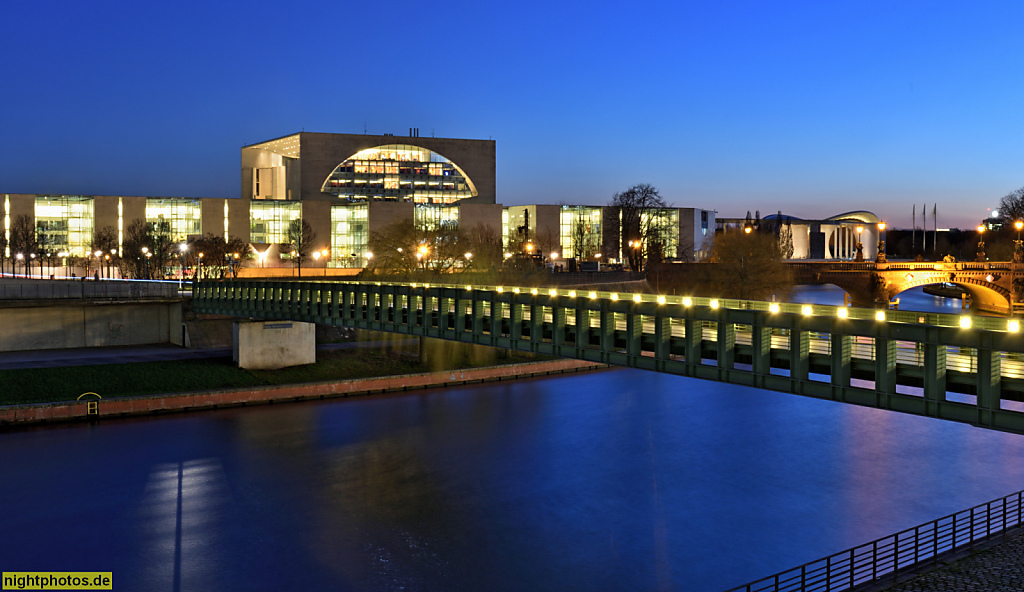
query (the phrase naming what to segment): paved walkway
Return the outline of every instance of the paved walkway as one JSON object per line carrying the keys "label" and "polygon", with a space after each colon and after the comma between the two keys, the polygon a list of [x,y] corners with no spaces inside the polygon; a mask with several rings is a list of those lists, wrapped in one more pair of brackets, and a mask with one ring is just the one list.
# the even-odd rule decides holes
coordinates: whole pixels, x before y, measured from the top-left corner
{"label": "paved walkway", "polygon": [[1015,536],[992,547],[974,553],[909,580],[881,589],[887,592],[1019,592],[1024,590],[1024,538],[1019,530]]}
{"label": "paved walkway", "polygon": [[[31,368],[44,368],[74,366],[197,359],[228,358],[232,356],[232,348],[200,349],[189,349],[172,345],[147,345],[138,346],[37,350],[16,352],[0,352],[0,370]],[[371,347],[395,346],[405,344],[405,339],[391,342],[373,341],[318,344],[317,351]],[[413,338],[409,343],[416,343]]]}

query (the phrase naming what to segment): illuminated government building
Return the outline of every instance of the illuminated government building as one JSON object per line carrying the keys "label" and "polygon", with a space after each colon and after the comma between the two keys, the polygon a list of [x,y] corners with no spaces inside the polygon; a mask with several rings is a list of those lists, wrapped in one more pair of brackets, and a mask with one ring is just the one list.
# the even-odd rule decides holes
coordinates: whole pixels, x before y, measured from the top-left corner
{"label": "illuminated government building", "polygon": [[[550,238],[562,258],[617,260],[621,257],[619,212],[606,206],[529,205],[504,207],[496,200],[495,141],[420,137],[414,128],[408,136],[340,134],[303,132],[241,147],[241,196],[237,198],[0,194],[3,231],[9,245],[12,223],[23,215],[31,218],[41,243],[54,252],[88,258],[97,232],[105,227],[115,231],[120,244],[129,225],[140,218],[174,242],[183,243],[205,234],[247,242],[260,257],[265,271],[290,269],[288,227],[296,220],[305,220],[316,234],[317,250],[326,249],[329,256],[308,264],[313,267],[360,269],[366,265],[370,235],[397,221],[412,220],[417,226],[484,227],[510,245],[521,239]],[[664,257],[700,258],[715,228],[714,211],[691,208],[667,208],[654,212],[661,232],[656,239]]]}

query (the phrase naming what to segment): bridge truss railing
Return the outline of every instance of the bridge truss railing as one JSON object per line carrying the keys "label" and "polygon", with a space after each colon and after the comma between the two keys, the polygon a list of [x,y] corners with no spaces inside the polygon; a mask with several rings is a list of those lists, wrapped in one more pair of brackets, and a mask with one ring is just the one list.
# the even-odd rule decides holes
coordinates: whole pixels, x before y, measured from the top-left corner
{"label": "bridge truss railing", "polygon": [[288,319],[439,338],[600,362],[763,388],[962,422],[1024,434],[1024,414],[1016,401],[1024,397],[1021,361],[1024,345],[1018,326],[1006,319],[815,305],[558,289],[503,286],[230,280],[199,282],[193,305],[196,311],[266,319]]}
{"label": "bridge truss railing", "polygon": [[1024,492],[1019,492],[882,538],[766,577],[731,589],[725,592],[841,592],[882,580],[890,581],[938,562],[958,551],[973,549],[975,545],[998,536],[1007,536],[1007,531],[1022,524],[1022,504]]}

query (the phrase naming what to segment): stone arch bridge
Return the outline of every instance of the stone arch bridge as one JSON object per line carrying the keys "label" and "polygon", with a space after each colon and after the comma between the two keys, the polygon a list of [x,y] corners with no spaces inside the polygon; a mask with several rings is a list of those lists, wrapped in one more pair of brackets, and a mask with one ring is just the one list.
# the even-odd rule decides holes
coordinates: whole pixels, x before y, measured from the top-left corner
{"label": "stone arch bridge", "polygon": [[845,290],[850,296],[855,307],[870,307],[886,303],[905,290],[916,287],[946,283],[955,284],[969,294],[975,309],[1004,315],[1024,306],[1024,263],[1001,262],[813,262],[789,262],[797,284],[833,284]]}

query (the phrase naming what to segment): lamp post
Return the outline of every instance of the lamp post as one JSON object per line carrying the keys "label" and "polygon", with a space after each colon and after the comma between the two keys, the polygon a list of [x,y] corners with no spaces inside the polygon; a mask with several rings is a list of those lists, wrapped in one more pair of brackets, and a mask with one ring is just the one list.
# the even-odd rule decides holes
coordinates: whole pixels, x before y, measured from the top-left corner
{"label": "lamp post", "polygon": [[144,246],[141,250],[142,254],[146,258],[144,262],[146,273],[146,279],[150,279],[149,268],[149,256],[150,256],[148,248]]}
{"label": "lamp post", "polygon": [[330,250],[327,248],[323,248],[321,253],[324,258],[325,262],[324,271],[324,278],[328,274],[326,273],[330,260]]}
{"label": "lamp post", "polygon": [[188,248],[187,243],[182,243],[179,247],[179,292],[183,290],[184,261],[184,255]]}
{"label": "lamp post", "polygon": [[202,266],[204,255],[203,251],[198,254],[198,269],[196,279],[201,279],[202,275]]}
{"label": "lamp post", "polygon": [[1017,239],[1015,242],[1014,256],[1013,261],[1017,263],[1024,261],[1024,244],[1021,239],[1021,231],[1024,226],[1024,221],[1018,219],[1014,224],[1017,231]]}
{"label": "lamp post", "polygon": [[984,262],[986,260],[985,247],[983,239],[983,234],[986,229],[985,225],[979,225],[977,229],[979,236],[979,240],[977,250],[977,257],[976,261],[980,262]]}
{"label": "lamp post", "polygon": [[856,250],[855,260],[859,262],[864,260],[863,251],[862,236],[863,226],[857,226],[856,229],[857,233],[857,237]]}
{"label": "lamp post", "polygon": [[878,222],[877,227],[879,232],[878,239],[877,250],[876,263],[886,263],[884,232],[886,226],[886,222]]}

